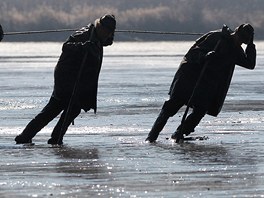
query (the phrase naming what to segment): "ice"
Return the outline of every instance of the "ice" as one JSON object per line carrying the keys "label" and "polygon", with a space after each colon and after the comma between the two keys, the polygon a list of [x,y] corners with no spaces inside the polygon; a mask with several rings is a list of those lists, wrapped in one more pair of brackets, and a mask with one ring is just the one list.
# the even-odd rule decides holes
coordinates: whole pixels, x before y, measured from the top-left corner
{"label": "ice", "polygon": [[96,115],[92,112],[82,113],[75,121],[75,125],[70,127],[64,139],[64,145],[60,147],[53,147],[47,144],[51,132],[58,118],[53,121],[32,139],[35,145],[16,145],[14,141],[15,136],[21,132],[26,125],[47,103],[53,89],[53,71],[61,51],[62,43],[0,43],[0,157],[0,170],[1,174],[0,185],[0,197],[264,197],[263,178],[264,172],[263,129],[263,110],[264,42],[256,42],[258,53],[256,69],[252,71],[237,67],[225,104],[222,111],[217,118],[208,116],[204,118],[193,135],[210,137],[204,141],[194,141],[181,144],[177,144],[169,140],[170,135],[176,128],[180,122],[184,108],[176,115],[170,119],[155,144],[149,144],[144,141],[163,103],[168,97],[167,93],[171,82],[183,55],[184,55],[193,42],[116,42],[113,46],[105,48],[103,64],[99,82],[98,101],[98,111]]}

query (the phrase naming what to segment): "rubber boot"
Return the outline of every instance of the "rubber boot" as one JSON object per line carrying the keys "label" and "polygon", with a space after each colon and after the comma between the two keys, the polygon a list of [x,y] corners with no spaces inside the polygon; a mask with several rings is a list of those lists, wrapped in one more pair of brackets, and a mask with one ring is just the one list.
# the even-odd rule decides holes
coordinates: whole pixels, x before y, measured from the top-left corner
{"label": "rubber boot", "polygon": [[[58,122],[54,128],[50,138],[47,143],[50,144],[55,144],[62,145],[63,143],[63,137],[65,134],[67,130],[71,123],[73,123],[74,119],[80,114],[81,110],[81,109],[77,107],[72,109],[70,117],[68,123],[67,122],[65,131],[61,131],[62,127],[63,126],[66,113],[66,111],[63,112]],[[59,140],[60,136],[61,134],[61,140]]]}
{"label": "rubber boot", "polygon": [[32,139],[24,136],[24,135],[21,134],[15,137],[16,144],[19,144],[32,143]]}
{"label": "rubber boot", "polygon": [[17,135],[15,138],[16,144],[19,144],[32,143],[32,139],[41,129],[40,127],[36,127],[36,123],[34,118],[26,127],[21,134]]}
{"label": "rubber boot", "polygon": [[172,139],[176,139],[175,140],[177,143],[182,142],[184,138],[183,135],[189,136],[188,135],[196,130],[195,130],[195,128],[199,123],[204,116],[205,115],[205,111],[199,110],[201,111],[197,111],[197,109],[194,109],[193,111],[186,119],[177,129],[171,136]]}
{"label": "rubber boot", "polygon": [[[64,114],[63,114],[54,128],[50,138],[47,143],[49,144],[56,145],[54,144],[62,145],[63,143],[62,138],[59,142],[59,139],[61,131],[62,126],[64,119],[65,115],[64,117]],[[66,131],[62,134],[61,133],[62,137],[63,137]]]}
{"label": "rubber boot", "polygon": [[148,136],[145,141],[154,142],[155,142],[159,135],[159,134],[162,130],[166,124],[169,117],[169,116],[166,115],[164,110],[162,110],[159,115],[155,122],[154,123],[151,130],[148,135]]}
{"label": "rubber boot", "polygon": [[184,131],[181,130],[181,125],[180,125],[175,132],[171,135],[171,139],[174,139],[176,143],[180,143],[183,142],[184,138]]}

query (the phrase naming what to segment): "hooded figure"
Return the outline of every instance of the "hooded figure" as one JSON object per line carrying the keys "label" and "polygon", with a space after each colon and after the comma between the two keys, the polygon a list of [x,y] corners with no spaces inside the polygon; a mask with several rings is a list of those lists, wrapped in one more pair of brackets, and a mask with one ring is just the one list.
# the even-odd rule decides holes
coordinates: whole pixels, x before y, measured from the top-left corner
{"label": "hooded figure", "polygon": [[[254,28],[249,24],[242,24],[233,31],[230,30],[227,26],[223,26],[222,30],[212,31],[200,37],[190,49],[184,57],[174,77],[169,91],[170,99],[165,102],[159,115],[147,137],[146,141],[154,142],[165,125],[169,117],[174,116],[183,105],[187,105],[193,108],[192,112],[177,129],[175,133],[173,133],[172,138],[178,140],[183,138],[183,134],[188,135],[193,131],[205,114],[216,116],[221,111],[232,77],[235,65],[238,65],[248,69],[255,69],[256,54],[255,45],[253,44]],[[247,45],[245,52],[241,46],[243,43]]]}
{"label": "hooded figure", "polygon": [[[107,46],[113,44],[114,33],[116,26],[116,21],[114,15],[105,15],[95,21],[95,24],[90,24],[78,30],[69,37],[62,47],[62,52],[54,71],[54,89],[48,104],[44,108],[26,127],[21,134],[15,138],[16,143],[31,143],[33,138],[41,129],[62,112],[62,114],[51,135],[51,139],[48,140],[48,144],[62,144],[62,138],[71,122],[80,114],[81,110],[88,111],[92,108],[96,114],[97,104],[97,92],[99,75],[101,68],[103,56],[103,46]],[[66,122],[66,130],[63,132],[62,128],[70,101],[73,101],[69,117]]]}

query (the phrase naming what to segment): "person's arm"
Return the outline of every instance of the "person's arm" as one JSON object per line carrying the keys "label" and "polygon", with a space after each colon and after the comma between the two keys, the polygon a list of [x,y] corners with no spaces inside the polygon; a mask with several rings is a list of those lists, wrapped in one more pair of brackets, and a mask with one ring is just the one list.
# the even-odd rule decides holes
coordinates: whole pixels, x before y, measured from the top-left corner
{"label": "person's arm", "polygon": [[236,64],[240,66],[244,67],[248,69],[253,69],[255,68],[256,60],[256,53],[255,44],[253,42],[254,36],[252,36],[251,40],[247,46],[246,45],[245,53],[242,49],[241,52],[242,53],[239,53],[236,59]]}

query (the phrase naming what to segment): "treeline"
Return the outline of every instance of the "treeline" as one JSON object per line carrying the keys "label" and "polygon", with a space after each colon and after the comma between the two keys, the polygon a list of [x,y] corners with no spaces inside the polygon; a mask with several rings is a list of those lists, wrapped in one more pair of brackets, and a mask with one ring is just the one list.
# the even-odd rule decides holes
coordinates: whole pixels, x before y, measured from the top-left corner
{"label": "treeline", "polygon": [[[255,28],[256,38],[263,39],[264,35],[263,24],[264,26],[264,17],[263,13],[264,7],[264,0],[174,0],[74,0],[1,0],[0,5],[0,22],[6,32],[19,31],[70,28],[77,28],[93,21],[106,13],[110,13],[115,15],[118,23],[116,28],[121,29],[152,30],[190,32],[206,32],[213,29],[217,29],[226,24],[233,28],[242,23],[247,22],[251,23]],[[118,33],[117,40],[133,40],[137,39],[142,40],[179,40],[191,38],[187,36],[170,36]],[[24,36],[7,36],[4,40],[43,40],[47,41],[64,40],[69,33],[65,33],[44,34]]]}

